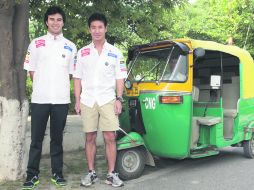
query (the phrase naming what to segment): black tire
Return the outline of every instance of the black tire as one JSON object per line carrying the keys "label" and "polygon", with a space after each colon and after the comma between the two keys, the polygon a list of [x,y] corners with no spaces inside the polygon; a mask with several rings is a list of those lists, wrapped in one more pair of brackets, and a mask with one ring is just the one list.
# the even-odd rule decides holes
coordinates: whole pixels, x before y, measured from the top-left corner
{"label": "black tire", "polygon": [[254,157],[254,136],[252,133],[252,138],[250,140],[244,141],[243,140],[243,145],[244,153],[245,157],[253,159]]}
{"label": "black tire", "polygon": [[133,179],[140,177],[144,169],[145,165],[145,160],[144,151],[142,148],[138,147],[136,148],[120,150],[117,155],[116,165],[116,169],[118,173],[119,171],[119,177],[124,180],[128,180]]}

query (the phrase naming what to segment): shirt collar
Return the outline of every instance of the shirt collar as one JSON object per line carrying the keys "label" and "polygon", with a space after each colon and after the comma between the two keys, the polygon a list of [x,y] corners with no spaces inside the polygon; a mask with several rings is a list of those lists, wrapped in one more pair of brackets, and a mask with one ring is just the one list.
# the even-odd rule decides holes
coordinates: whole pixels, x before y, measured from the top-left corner
{"label": "shirt collar", "polygon": [[63,38],[63,33],[59,34],[60,35],[55,36],[48,32],[47,31],[47,35],[50,40],[59,40]]}
{"label": "shirt collar", "polygon": [[[108,41],[107,43],[106,39],[103,45],[103,50],[109,50],[110,49],[109,46],[110,48]],[[91,42],[90,47],[95,49],[95,46],[93,42]]]}

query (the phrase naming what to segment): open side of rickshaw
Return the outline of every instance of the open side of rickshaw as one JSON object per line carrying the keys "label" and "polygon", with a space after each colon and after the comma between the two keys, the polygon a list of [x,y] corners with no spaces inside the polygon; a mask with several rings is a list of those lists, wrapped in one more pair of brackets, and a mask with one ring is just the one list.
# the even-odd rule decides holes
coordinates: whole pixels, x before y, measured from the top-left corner
{"label": "open side of rickshaw", "polygon": [[253,138],[254,118],[254,89],[251,85],[254,80],[253,72],[254,68],[253,60],[247,52],[239,48],[205,41],[179,39],[135,46],[129,50],[128,59],[129,67],[128,78],[125,83],[126,87],[126,95],[124,105],[124,111],[120,118],[122,135],[119,135],[117,143],[118,152],[117,161],[117,169],[122,179],[130,179],[139,177],[142,173],[146,164],[154,166],[153,156],[178,159],[191,158],[197,158],[219,154],[219,148],[230,146],[243,146],[245,157],[254,158],[254,142]]}

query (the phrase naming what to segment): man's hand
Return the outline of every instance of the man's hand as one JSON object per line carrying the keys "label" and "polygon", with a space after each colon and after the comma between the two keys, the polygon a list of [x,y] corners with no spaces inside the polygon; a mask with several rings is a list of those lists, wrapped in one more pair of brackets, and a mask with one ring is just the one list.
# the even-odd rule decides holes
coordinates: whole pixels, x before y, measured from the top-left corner
{"label": "man's hand", "polygon": [[81,112],[80,107],[80,102],[81,86],[81,79],[79,78],[74,78],[74,93],[76,102],[75,105],[75,109],[76,113],[80,115]]}
{"label": "man's hand", "polygon": [[122,105],[121,101],[117,100],[115,102],[114,110],[116,115],[120,115],[122,111]]}
{"label": "man's hand", "polygon": [[80,101],[76,101],[75,106],[75,110],[78,115],[82,114],[81,113],[80,105]]}

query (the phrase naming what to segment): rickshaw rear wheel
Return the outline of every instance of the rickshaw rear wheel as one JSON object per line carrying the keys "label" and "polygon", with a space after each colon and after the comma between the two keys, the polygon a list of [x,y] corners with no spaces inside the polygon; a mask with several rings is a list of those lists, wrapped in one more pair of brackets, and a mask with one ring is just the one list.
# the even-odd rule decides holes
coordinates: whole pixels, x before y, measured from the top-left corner
{"label": "rickshaw rear wheel", "polygon": [[145,156],[144,149],[140,147],[137,147],[135,148],[120,150],[117,155],[116,165],[116,169],[119,173],[119,177],[124,180],[134,179],[140,177],[144,169],[145,165]]}
{"label": "rickshaw rear wheel", "polygon": [[252,158],[254,158],[254,136],[252,133],[252,138],[250,140],[244,141],[243,140],[243,145],[244,153],[245,157],[250,158],[254,159]]}

